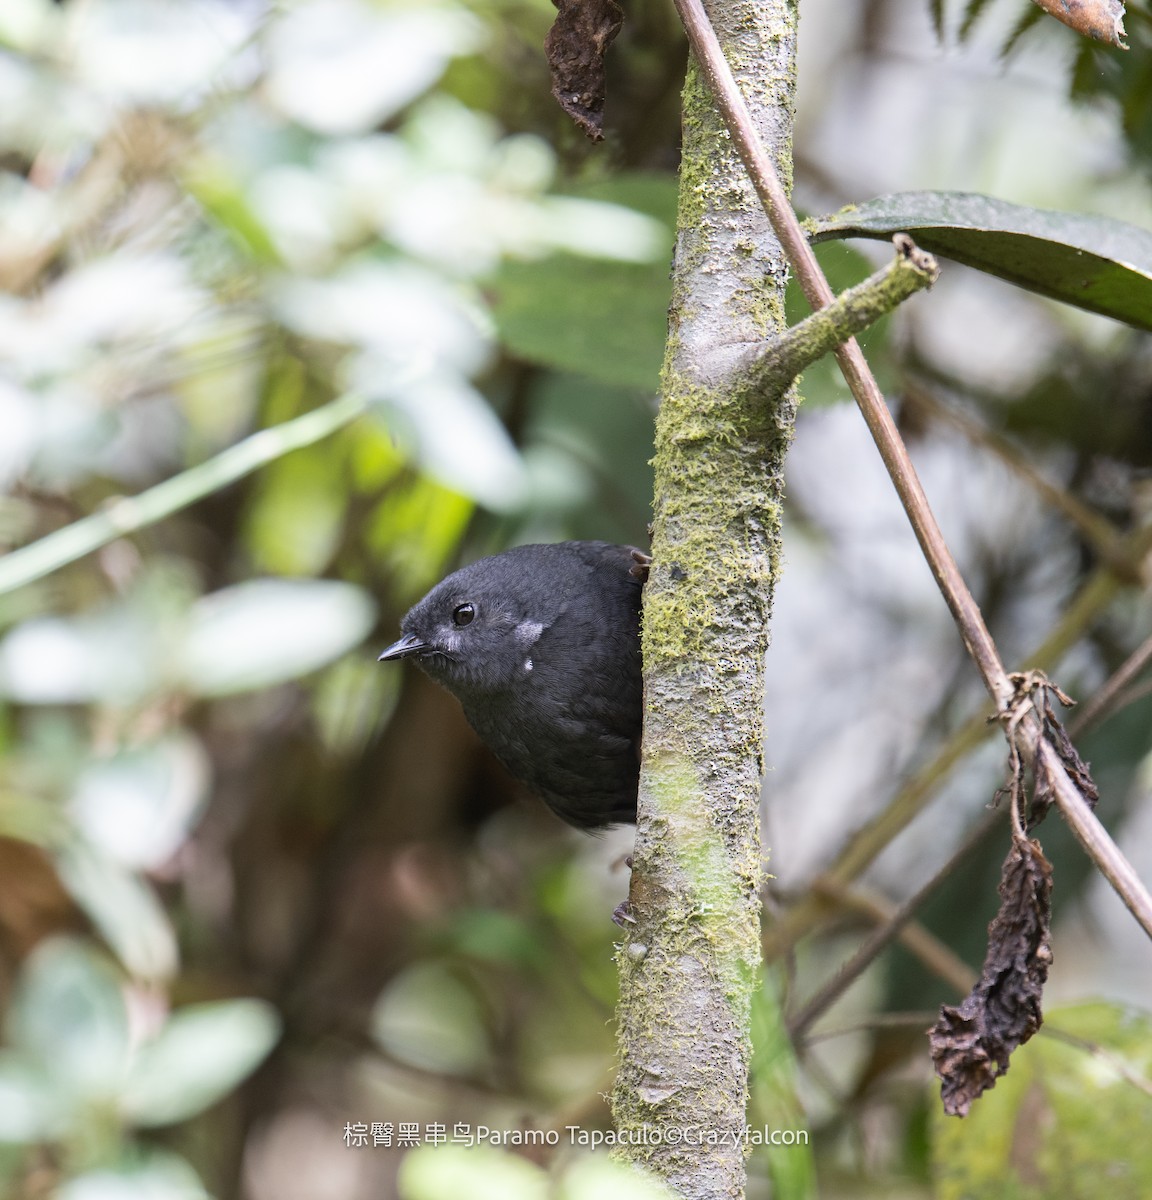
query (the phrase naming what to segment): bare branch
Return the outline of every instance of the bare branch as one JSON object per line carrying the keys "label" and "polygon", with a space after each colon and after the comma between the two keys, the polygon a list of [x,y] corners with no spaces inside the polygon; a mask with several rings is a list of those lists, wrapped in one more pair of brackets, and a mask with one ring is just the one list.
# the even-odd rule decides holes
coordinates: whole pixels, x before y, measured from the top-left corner
{"label": "bare branch", "polygon": [[832,302],[785,330],[757,349],[743,368],[749,386],[760,389],[782,391],[808,366],[897,308],[905,299],[933,284],[938,276],[938,266],[933,256],[919,249],[910,237],[901,233],[892,239],[897,254],[890,264],[834,298]]}
{"label": "bare branch", "polygon": [[1133,696],[1126,690],[1132,682],[1152,661],[1152,637],[1148,637],[1128,658],[1083,706],[1069,728],[1069,733],[1074,736],[1100,722]]}
{"label": "bare branch", "polygon": [[975,444],[991,452],[1029,484],[1045,501],[1064,515],[1098,556],[1116,570],[1120,577],[1133,582],[1140,582],[1140,562],[1126,555],[1123,535],[1107,518],[1096,512],[1071,493],[1048,480],[1010,440],[986,428],[967,414],[939,400],[924,386],[913,382],[904,388],[903,394],[906,400],[935,418],[950,424]]}
{"label": "bare branch", "polygon": [[[953,873],[957,867],[984,839],[990,831],[1002,822],[1002,815],[994,810],[979,823],[960,847],[938,871],[917,891],[888,914],[886,921],[875,930],[837,972],[788,1022],[789,1033],[795,1039],[804,1035],[815,1021],[838,999],[875,958],[896,938],[915,912]],[[965,964],[936,957],[932,969],[946,977],[963,995],[972,985],[975,975]]]}

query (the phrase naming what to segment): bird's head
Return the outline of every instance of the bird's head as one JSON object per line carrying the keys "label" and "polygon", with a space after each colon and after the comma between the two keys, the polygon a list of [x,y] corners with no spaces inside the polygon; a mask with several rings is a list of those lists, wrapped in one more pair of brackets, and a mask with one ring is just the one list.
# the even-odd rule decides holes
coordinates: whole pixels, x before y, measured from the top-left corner
{"label": "bird's head", "polygon": [[473,568],[466,568],[445,579],[407,613],[401,624],[402,637],[379,656],[380,661],[416,656],[422,669],[454,693],[491,693],[504,690],[533,672],[532,648],[545,628],[545,622],[533,616],[523,594],[523,587],[509,587],[510,581],[487,578]]}

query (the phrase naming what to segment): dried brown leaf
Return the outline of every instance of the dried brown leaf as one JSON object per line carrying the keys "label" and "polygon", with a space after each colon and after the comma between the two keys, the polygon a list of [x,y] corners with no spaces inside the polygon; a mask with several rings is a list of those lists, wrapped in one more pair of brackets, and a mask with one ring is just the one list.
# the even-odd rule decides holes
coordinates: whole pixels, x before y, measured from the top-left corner
{"label": "dried brown leaf", "polygon": [[603,117],[605,98],[605,53],[621,27],[624,14],[615,0],[554,0],[559,13],[545,40],[545,48],[552,76],[552,93],[561,106],[592,141],[603,139]]}
{"label": "dried brown leaf", "polygon": [[[1094,809],[1099,799],[1098,789],[1091,777],[1088,765],[1082,760],[1052,706],[1051,693],[1055,693],[1064,705],[1069,706],[1072,702],[1058,687],[1045,683],[1038,691],[1038,702],[1034,705],[1042,721],[1043,736],[1056,752],[1068,776],[1090,809]],[[1028,827],[1033,828],[1044,819],[1054,799],[1051,781],[1046,771],[1038,768],[1028,815]]]}
{"label": "dried brown leaf", "polygon": [[1122,0],[1033,0],[1041,9],[1082,35],[1125,49],[1123,19],[1125,10]]}
{"label": "dried brown leaf", "polygon": [[1007,1070],[1011,1052],[1034,1034],[1042,1022],[1041,995],[1051,960],[1049,932],[1050,920],[1051,869],[1037,841],[1016,837],[1003,867],[1000,887],[1001,907],[989,927],[989,945],[979,982],[959,1006],[943,1006],[937,1023],[929,1032],[931,1054],[942,1083],[942,1100],[947,1114],[965,1116],[971,1104]]}

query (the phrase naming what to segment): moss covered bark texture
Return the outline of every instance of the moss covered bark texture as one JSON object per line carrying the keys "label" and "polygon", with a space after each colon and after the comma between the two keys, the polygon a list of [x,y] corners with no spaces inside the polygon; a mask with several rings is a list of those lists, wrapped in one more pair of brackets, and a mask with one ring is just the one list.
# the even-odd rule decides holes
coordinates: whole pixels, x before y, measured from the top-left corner
{"label": "moss covered bark texture", "polygon": [[[656,439],[653,556],[644,612],[645,735],[631,901],[635,924],[621,953],[620,1064],[613,1109],[633,1159],[658,1173],[683,1197],[735,1197],[744,1195],[743,1131],[748,1083],[750,1001],[759,966],[759,889],[763,868],[758,819],[763,730],[763,668],[773,584],[778,565],[783,458],[791,435],[795,404],[791,389],[748,385],[748,350],[776,337],[783,324],[784,259],[695,64],[690,64],[684,95],[684,138],[673,299]],[[783,179],[790,182],[796,0],[710,0],[710,17]]]}

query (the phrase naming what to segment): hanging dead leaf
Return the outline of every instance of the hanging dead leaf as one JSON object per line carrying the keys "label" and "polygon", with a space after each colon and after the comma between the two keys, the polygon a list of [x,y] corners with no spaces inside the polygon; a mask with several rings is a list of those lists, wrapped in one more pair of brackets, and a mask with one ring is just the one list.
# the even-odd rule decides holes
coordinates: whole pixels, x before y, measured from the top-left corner
{"label": "hanging dead leaf", "polygon": [[[1046,682],[1037,689],[1034,707],[1041,720],[1043,735],[1056,752],[1069,779],[1079,792],[1089,808],[1094,809],[1099,799],[1099,791],[1091,776],[1089,766],[1083,761],[1055,712],[1050,697],[1053,692],[1066,707],[1073,703],[1059,688]],[[1047,770],[1037,766],[1028,819],[1028,828],[1032,829],[1044,819],[1054,799],[1053,782]]]}
{"label": "hanging dead leaf", "polygon": [[942,1101],[947,1114],[965,1116],[971,1104],[1007,1070],[1011,1052],[1034,1034],[1042,1022],[1041,995],[1051,960],[1049,933],[1050,917],[1051,868],[1036,841],[1016,836],[1002,870],[1000,910],[989,927],[989,945],[979,982],[959,1006],[942,1006],[939,1019],[929,1033],[932,1058],[942,1082]]}
{"label": "hanging dead leaf", "polygon": [[552,95],[592,141],[602,140],[605,97],[605,53],[622,25],[623,13],[616,0],[554,0],[558,13],[544,43],[552,77]]}
{"label": "hanging dead leaf", "polygon": [[1123,19],[1125,10],[1123,0],[1033,0],[1041,9],[1082,35],[1125,49]]}

